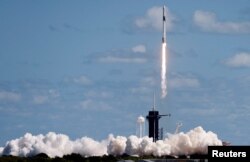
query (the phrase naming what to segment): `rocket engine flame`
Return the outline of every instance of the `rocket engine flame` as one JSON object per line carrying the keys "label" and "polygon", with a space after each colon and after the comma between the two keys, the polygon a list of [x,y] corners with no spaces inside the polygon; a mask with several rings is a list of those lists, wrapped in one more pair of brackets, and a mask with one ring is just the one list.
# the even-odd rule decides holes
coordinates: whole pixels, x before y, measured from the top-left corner
{"label": "rocket engine flame", "polygon": [[166,76],[167,66],[167,47],[166,43],[162,43],[162,56],[161,71],[161,89],[162,93],[161,97],[164,98],[166,97],[167,93],[167,80]]}

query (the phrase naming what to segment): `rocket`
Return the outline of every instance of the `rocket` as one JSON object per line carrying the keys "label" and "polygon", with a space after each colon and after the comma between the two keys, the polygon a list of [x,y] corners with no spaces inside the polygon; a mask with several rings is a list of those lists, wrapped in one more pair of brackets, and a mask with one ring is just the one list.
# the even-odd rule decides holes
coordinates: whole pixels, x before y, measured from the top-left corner
{"label": "rocket", "polygon": [[162,43],[166,43],[166,9],[164,5],[163,8],[163,32],[162,39]]}

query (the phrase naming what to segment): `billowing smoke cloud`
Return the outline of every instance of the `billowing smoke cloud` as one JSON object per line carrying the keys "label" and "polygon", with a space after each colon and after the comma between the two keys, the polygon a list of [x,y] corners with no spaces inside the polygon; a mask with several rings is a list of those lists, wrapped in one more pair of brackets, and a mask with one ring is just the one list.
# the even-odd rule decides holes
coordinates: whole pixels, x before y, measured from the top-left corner
{"label": "billowing smoke cloud", "polygon": [[35,136],[29,133],[27,133],[22,137],[7,142],[5,147],[0,147],[0,155],[28,156],[32,156],[41,153],[45,153],[52,158],[56,156],[61,157],[64,155],[75,153],[81,154],[83,156],[100,156],[109,154],[112,155],[121,155],[125,153],[131,155],[140,155],[138,156],[147,155],[161,156],[166,155],[188,155],[196,153],[205,154],[207,153],[207,146],[218,145],[222,145],[222,141],[218,139],[217,135],[212,132],[206,132],[203,128],[199,126],[190,131],[186,133],[181,132],[177,134],[169,134],[167,138],[155,142],[150,138],[146,136],[142,138],[133,135],[128,137],[128,138],[121,136],[114,137],[113,135],[109,135],[108,139],[101,141],[96,141],[92,139],[87,137],[83,137],[74,141],[70,140],[68,136],[62,134],[58,134],[51,132],[45,135],[39,135]]}
{"label": "billowing smoke cloud", "polygon": [[125,153],[126,145],[127,138],[122,136],[118,136],[115,138],[116,137],[111,137],[110,141],[107,147],[108,147],[107,151],[109,151],[106,153],[113,155],[123,155],[121,154]]}
{"label": "billowing smoke cloud", "polygon": [[103,155],[107,153],[107,147],[106,147],[108,142],[104,140],[104,141],[99,142],[87,137],[84,137],[80,139],[74,140],[76,141],[71,141],[68,136],[62,134],[58,134],[51,132],[45,135],[46,136],[39,134],[41,135],[34,136],[30,133],[26,133],[23,137],[9,141],[8,141],[0,154],[5,155],[24,156],[24,157],[28,156],[32,156],[41,153],[45,153],[49,156],[51,157],[55,157],[56,156],[61,157],[68,154],[74,153],[78,153],[84,156],[99,156]]}
{"label": "billowing smoke cloud", "polygon": [[[126,141],[123,138],[119,137],[112,139],[109,146],[115,146],[108,149],[108,150],[112,149],[112,152],[108,152],[113,155],[120,155],[124,153],[131,155],[140,155],[138,156],[147,155],[161,156],[166,155],[189,155],[197,153],[202,154],[207,154],[207,146],[218,145],[222,145],[222,141],[218,139],[217,135],[212,132],[207,132],[201,127],[197,127],[187,133],[169,134],[168,137],[163,140],[158,140],[157,142],[153,142],[153,139],[146,136],[142,138],[138,138],[137,136],[132,136],[128,137]],[[113,149],[117,147],[119,149]]]}
{"label": "billowing smoke cloud", "polygon": [[28,156],[32,156],[41,153],[45,153],[52,158],[56,156],[61,157],[68,154],[75,153],[81,154],[83,156],[100,156],[109,154],[112,155],[121,155],[125,153],[131,155],[153,155],[157,156],[170,155],[188,155],[196,153],[205,154],[207,153],[207,146],[216,145],[222,145],[222,142],[218,139],[217,135],[212,132],[207,132],[201,127],[197,127],[192,130],[186,133],[170,134],[164,140],[160,140],[154,143],[152,139],[146,136],[142,138],[133,135],[128,137],[128,138],[121,136],[114,137],[113,135],[109,135],[108,139],[101,141],[96,141],[92,139],[87,137],[83,137],[74,141],[70,140],[68,136],[62,134],[58,134],[51,132],[45,135],[40,135],[34,136],[30,133],[26,133],[23,137],[9,141],[6,143],[5,147],[0,147],[0,155]]}

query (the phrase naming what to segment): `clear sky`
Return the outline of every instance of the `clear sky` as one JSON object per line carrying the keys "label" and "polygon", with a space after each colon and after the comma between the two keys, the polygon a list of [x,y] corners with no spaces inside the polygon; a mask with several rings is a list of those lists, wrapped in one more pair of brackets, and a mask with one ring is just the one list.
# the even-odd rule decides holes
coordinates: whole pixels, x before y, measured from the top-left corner
{"label": "clear sky", "polygon": [[[41,1],[23,0],[0,0],[0,7],[0,135],[0,146],[4,145],[6,141],[22,136],[27,132],[34,134],[45,134],[50,131],[69,135],[72,139],[88,136],[98,140],[106,138],[110,134],[127,136],[136,133],[136,120],[139,115],[146,116],[147,112],[152,108],[154,91],[156,95],[156,105],[161,114],[172,113],[171,118],[161,118],[161,125],[166,132],[174,133],[177,122],[181,121],[183,125],[179,131],[187,131],[197,126],[201,126],[206,130],[215,132],[220,139],[228,141],[234,144],[246,145],[250,144],[250,41],[250,0],[221,0],[217,1],[203,0],[159,0],[155,1],[151,0],[111,0],[99,1],[87,0],[83,1],[77,0],[45,0]],[[167,32],[168,60],[167,77],[168,94],[165,99],[160,99],[160,58],[162,30],[162,5],[167,6]]]}

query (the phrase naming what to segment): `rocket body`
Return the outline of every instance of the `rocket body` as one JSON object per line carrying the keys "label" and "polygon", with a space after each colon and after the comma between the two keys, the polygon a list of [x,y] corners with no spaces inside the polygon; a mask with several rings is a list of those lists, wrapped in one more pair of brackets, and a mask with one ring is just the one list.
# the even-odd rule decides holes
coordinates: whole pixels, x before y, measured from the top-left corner
{"label": "rocket body", "polygon": [[166,43],[166,9],[164,5],[163,8],[163,32],[162,39],[162,43]]}

